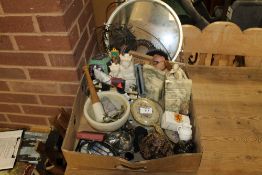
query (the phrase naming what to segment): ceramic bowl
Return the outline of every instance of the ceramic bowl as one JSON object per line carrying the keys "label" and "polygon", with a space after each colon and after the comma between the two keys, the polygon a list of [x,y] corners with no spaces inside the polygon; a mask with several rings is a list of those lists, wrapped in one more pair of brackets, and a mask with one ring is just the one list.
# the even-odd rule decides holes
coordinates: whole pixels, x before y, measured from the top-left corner
{"label": "ceramic bowl", "polygon": [[105,132],[114,131],[118,129],[123,126],[126,122],[129,116],[130,112],[130,105],[128,101],[125,97],[120,94],[116,92],[98,92],[98,95],[100,99],[105,96],[108,97],[115,106],[119,106],[123,105],[125,109],[125,111],[122,115],[121,118],[113,122],[107,123],[105,123],[97,122],[95,119],[94,113],[92,105],[90,98],[87,99],[84,106],[84,115],[90,125],[90,126],[99,131]]}

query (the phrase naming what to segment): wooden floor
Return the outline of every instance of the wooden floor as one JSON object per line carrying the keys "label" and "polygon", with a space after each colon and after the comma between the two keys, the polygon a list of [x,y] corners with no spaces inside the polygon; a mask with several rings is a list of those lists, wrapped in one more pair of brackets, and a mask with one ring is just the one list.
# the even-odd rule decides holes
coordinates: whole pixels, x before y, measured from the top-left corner
{"label": "wooden floor", "polygon": [[262,70],[246,68],[215,68],[191,67],[189,73],[193,81],[193,96],[197,119],[200,130],[202,146],[203,146],[203,155],[202,160],[198,174],[201,175],[245,175],[243,174],[262,175]]}
{"label": "wooden floor", "polygon": [[[193,82],[193,98],[195,107],[196,117],[199,127],[203,149],[203,155],[198,175],[262,175],[262,70],[249,68],[221,68],[203,67],[191,67],[187,70]],[[130,174],[126,172],[118,172],[98,171],[94,170],[88,172],[88,174]],[[73,171],[68,170],[67,174],[86,174],[87,172]],[[172,174],[182,175],[183,174],[171,173]]]}

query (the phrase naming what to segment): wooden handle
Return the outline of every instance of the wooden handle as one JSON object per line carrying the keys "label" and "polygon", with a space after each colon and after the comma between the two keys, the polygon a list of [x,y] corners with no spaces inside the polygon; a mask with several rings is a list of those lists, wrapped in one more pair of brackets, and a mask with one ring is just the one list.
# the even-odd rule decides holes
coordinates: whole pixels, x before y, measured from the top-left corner
{"label": "wooden handle", "polygon": [[90,91],[91,100],[92,104],[99,102],[100,102],[99,98],[97,94],[96,90],[90,75],[89,73],[88,66],[84,66],[83,69],[85,73],[87,82],[87,85]]}

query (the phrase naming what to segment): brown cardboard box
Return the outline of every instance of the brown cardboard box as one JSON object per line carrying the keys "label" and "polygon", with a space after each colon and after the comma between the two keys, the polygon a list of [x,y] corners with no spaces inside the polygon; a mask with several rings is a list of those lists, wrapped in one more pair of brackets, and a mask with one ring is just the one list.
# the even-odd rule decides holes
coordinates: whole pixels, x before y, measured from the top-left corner
{"label": "brown cardboard box", "polygon": [[[116,158],[101,157],[85,155],[81,155],[72,151],[75,140],[74,140],[76,131],[82,127],[80,119],[84,117],[75,115],[81,112],[81,105],[85,99],[78,99],[77,97],[66,138],[63,147],[64,153],[68,162],[68,166],[66,174],[95,174],[99,175],[106,174],[143,174],[144,170],[138,169],[143,172],[138,173],[135,168],[139,168],[140,165],[146,167],[146,171],[155,174],[195,174],[198,167],[197,163],[201,163],[198,174],[238,174],[242,172],[242,174],[259,174],[261,171],[261,167],[258,162],[246,155],[255,155],[258,159],[257,149],[260,143],[251,142],[247,144],[246,140],[250,133],[245,131],[252,131],[252,135],[258,137],[260,133],[249,129],[259,127],[258,121],[247,118],[248,115],[259,116],[262,110],[258,104],[260,98],[254,98],[255,91],[260,92],[258,84],[261,80],[261,72],[262,64],[261,51],[262,47],[261,42],[261,34],[262,30],[257,28],[249,29],[242,32],[235,24],[226,22],[217,22],[209,25],[202,31],[193,26],[187,25],[183,26],[184,40],[182,61],[188,63],[192,55],[191,62],[198,54],[198,58],[189,69],[188,73],[193,80],[193,107],[196,106],[195,113],[193,109],[195,132],[194,138],[198,146],[199,153],[174,156],[168,158],[153,160],[132,164]],[[234,68],[234,63],[235,55],[245,55],[245,66],[250,68]],[[199,131],[203,140],[204,152],[202,160],[201,159],[202,152]],[[129,171],[120,171],[120,166],[123,161]],[[248,125],[240,125],[239,119],[246,118]],[[221,124],[220,119],[229,120],[233,120],[227,125]],[[238,80],[235,86],[228,83],[233,79]],[[236,142],[231,138],[243,138],[243,142]],[[228,133],[236,122],[240,127],[234,127],[231,134]],[[251,87],[253,87],[253,92],[249,94],[245,92]],[[221,106],[223,110],[215,110],[217,105]],[[226,103],[224,98],[223,93],[228,94]],[[236,161],[242,157],[246,157],[244,161]],[[179,160],[188,161],[189,163],[184,164]],[[80,88],[78,95],[83,93]],[[234,116],[228,117],[227,113]],[[252,83],[256,82],[253,86],[249,85]],[[231,89],[226,91],[224,87]],[[213,139],[215,134],[217,139]],[[214,92],[211,89],[216,88]],[[236,146],[230,147],[231,144]],[[243,101],[241,104],[239,100]]]}
{"label": "brown cardboard box", "polygon": [[[194,128],[194,140],[197,146],[197,153],[183,154],[176,155],[159,159],[149,160],[137,162],[133,163],[118,157],[102,156],[93,155],[80,153],[74,151],[75,145],[77,144],[76,135],[78,131],[88,130],[92,131],[93,129],[89,126],[87,121],[84,116],[83,111],[83,107],[87,97],[84,92],[82,87],[80,87],[74,104],[71,117],[65,138],[62,147],[63,153],[67,162],[67,171],[74,170],[125,170],[132,171],[151,172],[149,173],[158,172],[196,172],[200,164],[202,156],[202,152],[199,134],[196,121],[192,121]],[[82,85],[86,82],[82,81]]]}

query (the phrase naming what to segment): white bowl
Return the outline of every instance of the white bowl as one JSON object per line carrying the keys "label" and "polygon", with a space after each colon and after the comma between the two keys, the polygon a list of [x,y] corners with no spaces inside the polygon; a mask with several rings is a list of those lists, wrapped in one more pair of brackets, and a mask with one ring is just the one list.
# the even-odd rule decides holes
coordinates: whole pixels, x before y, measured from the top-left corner
{"label": "white bowl", "polygon": [[126,111],[122,114],[121,118],[113,122],[107,123],[105,123],[97,122],[95,119],[94,113],[90,97],[86,100],[84,107],[84,115],[90,125],[91,126],[95,129],[99,131],[107,132],[110,131],[114,131],[118,129],[123,126],[126,122],[129,116],[130,112],[130,105],[128,101],[125,97],[120,94],[116,92],[98,92],[98,95],[100,99],[104,96],[108,97],[111,101],[111,102],[117,106],[122,105],[124,106],[125,110]]}

